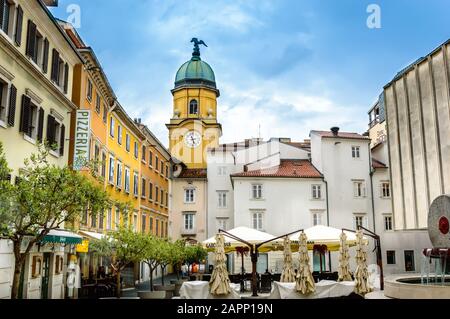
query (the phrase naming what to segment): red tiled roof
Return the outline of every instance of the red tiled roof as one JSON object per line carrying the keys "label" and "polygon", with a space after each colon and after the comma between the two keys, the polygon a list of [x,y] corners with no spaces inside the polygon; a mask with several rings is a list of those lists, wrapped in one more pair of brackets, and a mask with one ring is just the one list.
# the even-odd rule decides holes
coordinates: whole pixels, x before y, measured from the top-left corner
{"label": "red tiled roof", "polygon": [[205,169],[183,169],[179,176],[176,178],[206,178],[207,176],[207,170]]}
{"label": "red tiled roof", "polygon": [[372,167],[375,168],[387,168],[387,166],[383,163],[373,158],[372,159]]}
{"label": "red tiled roof", "polygon": [[367,136],[364,136],[360,134],[351,132],[343,132],[339,131],[337,136],[334,135],[333,132],[329,131],[312,131],[312,132],[317,134],[321,136],[321,137],[330,138],[337,138],[356,139],[363,139],[367,140],[371,139]]}
{"label": "red tiled roof", "polygon": [[230,176],[234,177],[278,177],[301,178],[321,178],[322,174],[313,166],[309,160],[281,160],[281,165],[270,168],[250,171],[234,174]]}

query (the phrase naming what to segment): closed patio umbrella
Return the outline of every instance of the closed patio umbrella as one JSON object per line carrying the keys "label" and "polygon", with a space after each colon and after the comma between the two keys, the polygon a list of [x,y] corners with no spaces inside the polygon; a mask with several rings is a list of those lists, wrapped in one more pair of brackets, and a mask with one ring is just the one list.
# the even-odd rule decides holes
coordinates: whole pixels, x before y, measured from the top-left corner
{"label": "closed patio umbrella", "polygon": [[294,282],[295,280],[295,276],[292,263],[292,257],[291,244],[290,240],[288,236],[287,235],[284,239],[284,263],[280,281],[283,282]]}
{"label": "closed patio umbrella", "polygon": [[340,236],[340,250],[339,248],[340,257],[339,255],[338,281],[352,281],[351,272],[350,274],[349,258],[350,258],[348,245],[347,244],[347,236],[345,232],[342,232]]}
{"label": "closed patio umbrella", "polygon": [[226,257],[224,249],[224,236],[221,234],[216,234],[215,257],[215,266],[209,283],[210,287],[210,293],[214,295],[227,295],[231,292],[230,283],[226,266]]}
{"label": "closed patio umbrella", "polygon": [[366,294],[371,291],[368,280],[369,276],[366,261],[367,257],[366,254],[366,250],[367,242],[365,242],[363,238],[363,233],[361,229],[356,232],[357,243],[356,252],[356,261],[357,267],[355,273],[355,292],[360,295],[364,296]]}
{"label": "closed patio umbrella", "polygon": [[299,239],[299,271],[296,278],[296,291],[297,291],[303,294],[307,294],[311,293],[315,291],[315,283],[311,271],[309,261],[308,249],[307,244],[307,237],[305,233],[301,232]]}

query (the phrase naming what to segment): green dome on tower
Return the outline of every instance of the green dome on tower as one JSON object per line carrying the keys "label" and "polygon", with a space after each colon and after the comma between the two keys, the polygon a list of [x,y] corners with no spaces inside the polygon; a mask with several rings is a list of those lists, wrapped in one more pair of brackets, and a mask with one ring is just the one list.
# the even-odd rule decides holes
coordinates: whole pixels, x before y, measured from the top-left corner
{"label": "green dome on tower", "polygon": [[195,37],[191,42],[194,42],[194,51],[191,59],[183,64],[179,69],[176,74],[175,81],[175,88],[181,87],[183,86],[202,85],[216,89],[215,76],[214,72],[209,64],[201,60],[200,56],[200,52],[198,44],[204,44],[202,40],[198,41]]}

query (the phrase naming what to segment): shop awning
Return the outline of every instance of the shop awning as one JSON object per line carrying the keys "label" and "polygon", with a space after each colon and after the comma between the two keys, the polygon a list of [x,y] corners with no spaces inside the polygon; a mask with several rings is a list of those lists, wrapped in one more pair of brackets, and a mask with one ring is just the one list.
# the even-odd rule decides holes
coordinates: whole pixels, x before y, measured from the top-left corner
{"label": "shop awning", "polygon": [[72,232],[65,230],[52,230],[43,238],[42,243],[49,243],[70,244],[81,244],[82,242],[82,236],[76,234]]}
{"label": "shop awning", "polygon": [[81,230],[79,232],[80,236],[81,235],[88,238],[93,239],[100,240],[106,237],[104,234],[93,232]]}

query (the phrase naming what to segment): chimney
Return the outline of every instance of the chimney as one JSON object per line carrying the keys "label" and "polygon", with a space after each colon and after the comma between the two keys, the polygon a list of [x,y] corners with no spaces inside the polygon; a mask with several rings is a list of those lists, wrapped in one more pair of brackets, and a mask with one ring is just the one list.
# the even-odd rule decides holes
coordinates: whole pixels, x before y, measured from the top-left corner
{"label": "chimney", "polygon": [[334,136],[338,136],[339,128],[340,127],[332,127],[331,129],[331,133],[332,132]]}
{"label": "chimney", "polygon": [[58,0],[43,0],[44,4],[49,7],[57,7],[58,5]]}

